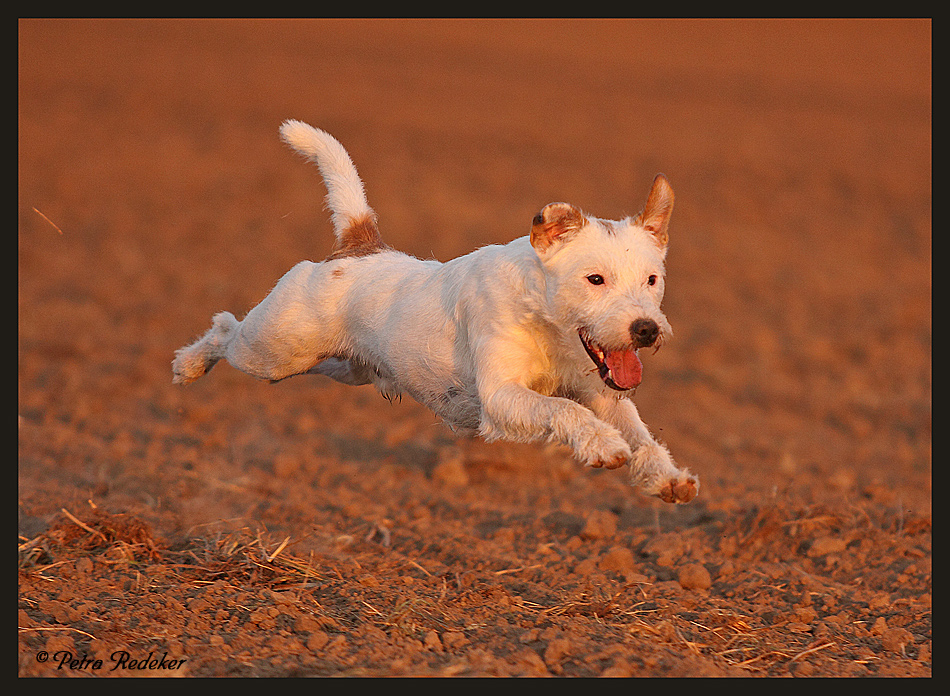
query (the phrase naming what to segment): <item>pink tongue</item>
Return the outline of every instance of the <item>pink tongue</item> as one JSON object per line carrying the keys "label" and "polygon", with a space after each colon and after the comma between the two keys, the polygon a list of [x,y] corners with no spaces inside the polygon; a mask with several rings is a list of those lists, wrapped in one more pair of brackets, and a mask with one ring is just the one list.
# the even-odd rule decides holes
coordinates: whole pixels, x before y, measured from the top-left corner
{"label": "pink tongue", "polygon": [[642,363],[634,349],[607,351],[604,361],[610,370],[610,377],[617,386],[623,389],[629,389],[638,386],[642,380]]}

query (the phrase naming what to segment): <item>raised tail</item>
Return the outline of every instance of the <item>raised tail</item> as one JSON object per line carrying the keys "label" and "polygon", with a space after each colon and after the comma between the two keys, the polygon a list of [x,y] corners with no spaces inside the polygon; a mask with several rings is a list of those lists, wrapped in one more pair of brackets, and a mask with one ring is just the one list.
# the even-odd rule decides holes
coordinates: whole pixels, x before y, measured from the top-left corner
{"label": "raised tail", "polygon": [[330,212],[337,244],[331,258],[346,256],[362,256],[388,248],[382,241],[378,231],[375,212],[368,204],[362,182],[352,161],[345,149],[334,137],[324,131],[297,120],[287,120],[281,125],[280,132],[283,141],[318,166],[327,188],[326,204]]}

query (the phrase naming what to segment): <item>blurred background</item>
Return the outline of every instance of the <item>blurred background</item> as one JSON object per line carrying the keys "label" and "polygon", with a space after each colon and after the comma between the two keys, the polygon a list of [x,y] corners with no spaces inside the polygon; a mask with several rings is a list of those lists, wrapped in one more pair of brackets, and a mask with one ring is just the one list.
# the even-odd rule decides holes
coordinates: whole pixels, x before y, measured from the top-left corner
{"label": "blurred background", "polygon": [[[567,200],[600,217],[616,218],[639,211],[655,173],[665,172],[676,192],[665,305],[675,336],[658,354],[645,356],[645,381],[635,397],[645,420],[704,484],[694,511],[786,496],[812,501],[880,498],[885,504],[927,515],[931,501],[932,275],[932,90],[930,21],[582,20],[296,20],[228,21],[20,20],[18,24],[18,340],[19,484],[21,505],[56,510],[71,498],[145,508],[174,527],[245,512],[285,521],[308,514],[310,466],[338,472],[340,485],[376,491],[422,471],[429,482],[458,444],[424,409],[407,401],[392,406],[367,389],[346,389],[321,378],[263,385],[223,364],[190,388],[171,386],[172,353],[208,328],[212,314],[225,308],[242,317],[297,260],[323,258],[332,240],[319,175],[277,139],[281,120],[294,117],[330,131],[348,147],[389,244],[414,255],[444,260],[528,233],[531,218],[548,201]],[[463,475],[492,485],[476,494],[582,506],[590,498],[632,496],[621,477],[581,470],[564,450],[475,444]]]}

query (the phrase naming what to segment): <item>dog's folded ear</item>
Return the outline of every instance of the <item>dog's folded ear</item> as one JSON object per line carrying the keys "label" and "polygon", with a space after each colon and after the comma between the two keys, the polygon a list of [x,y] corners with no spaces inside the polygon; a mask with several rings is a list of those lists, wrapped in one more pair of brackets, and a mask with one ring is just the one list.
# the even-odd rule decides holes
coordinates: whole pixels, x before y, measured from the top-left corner
{"label": "dog's folded ear", "polygon": [[669,182],[663,174],[658,174],[655,178],[645,206],[635,219],[634,224],[642,227],[652,234],[661,248],[665,248],[668,243],[668,236],[667,229],[674,202],[674,194]]}
{"label": "dog's folded ear", "polygon": [[557,202],[546,205],[533,219],[530,240],[531,244],[538,253],[545,253],[553,246],[567,241],[577,233],[587,222],[583,213],[576,207],[566,203]]}

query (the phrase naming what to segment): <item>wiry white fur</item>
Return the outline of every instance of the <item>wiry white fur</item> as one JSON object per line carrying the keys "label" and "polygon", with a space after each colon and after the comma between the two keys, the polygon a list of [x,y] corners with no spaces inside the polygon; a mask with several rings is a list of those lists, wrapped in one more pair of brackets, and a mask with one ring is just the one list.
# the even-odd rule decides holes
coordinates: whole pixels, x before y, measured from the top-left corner
{"label": "wiry white fur", "polygon": [[[504,245],[491,245],[445,263],[418,259],[387,248],[367,255],[300,262],[282,278],[268,296],[238,323],[230,313],[216,314],[212,328],[197,342],[178,351],[173,366],[176,383],[188,383],[202,376],[222,357],[238,369],[263,379],[278,380],[297,374],[323,374],[348,384],[373,384],[387,397],[407,392],[457,430],[519,441],[553,440],[569,445],[583,464],[613,468],[630,462],[633,483],[669,502],[687,502],[699,490],[696,478],[675,465],[666,448],[655,441],[626,393],[605,385],[579,337],[580,328],[603,347],[630,346],[632,321],[648,318],[658,326],[657,344],[671,333],[661,308],[666,247],[665,225],[673,200],[669,190],[665,211],[650,201],[668,194],[659,176],[648,204],[655,212],[615,223],[586,217],[577,229],[547,238],[522,237]],[[287,121],[280,131],[286,141],[317,163],[328,185],[328,202],[339,234],[356,215],[372,214],[352,161],[335,138],[299,122]],[[594,286],[587,277],[597,272],[608,281]]]}
{"label": "wiry white fur", "polygon": [[364,215],[374,215],[367,202],[363,185],[349,155],[342,145],[330,134],[300,121],[290,119],[281,124],[280,133],[282,140],[319,167],[327,188],[326,204],[331,213],[331,220],[338,238],[352,221]]}

